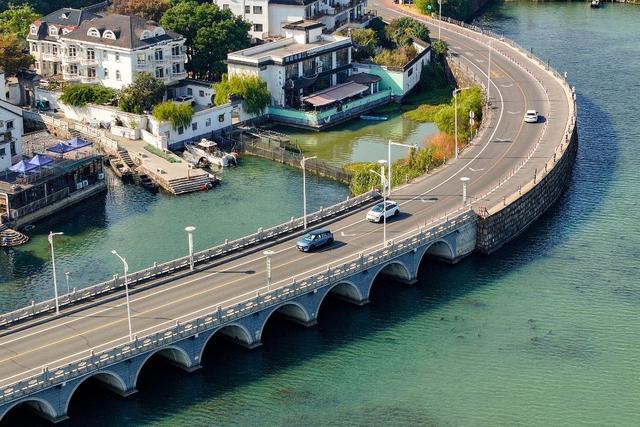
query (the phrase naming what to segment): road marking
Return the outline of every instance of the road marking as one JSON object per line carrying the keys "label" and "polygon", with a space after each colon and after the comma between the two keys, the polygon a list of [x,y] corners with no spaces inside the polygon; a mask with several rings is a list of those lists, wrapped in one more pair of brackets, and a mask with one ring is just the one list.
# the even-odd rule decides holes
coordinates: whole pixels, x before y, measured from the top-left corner
{"label": "road marking", "polygon": [[469,169],[471,172],[475,172],[484,171],[485,169],[486,168],[475,169],[470,167]]}
{"label": "road marking", "polygon": [[508,111],[507,113],[512,115],[521,114],[521,111]]}

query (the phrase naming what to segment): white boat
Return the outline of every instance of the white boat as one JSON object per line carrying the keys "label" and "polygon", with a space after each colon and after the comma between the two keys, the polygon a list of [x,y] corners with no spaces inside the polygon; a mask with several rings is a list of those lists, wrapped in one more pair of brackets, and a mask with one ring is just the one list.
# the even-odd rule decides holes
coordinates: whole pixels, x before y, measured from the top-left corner
{"label": "white boat", "polygon": [[200,162],[203,159],[213,165],[216,165],[221,167],[236,166],[238,165],[237,157],[237,153],[228,153],[219,149],[216,143],[205,138],[196,143],[185,143],[185,149],[197,159],[196,162]]}

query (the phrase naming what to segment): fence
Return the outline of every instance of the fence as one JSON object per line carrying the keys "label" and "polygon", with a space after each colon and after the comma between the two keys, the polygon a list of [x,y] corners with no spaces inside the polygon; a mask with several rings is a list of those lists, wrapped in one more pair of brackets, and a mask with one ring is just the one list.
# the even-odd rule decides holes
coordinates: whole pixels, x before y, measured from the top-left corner
{"label": "fence", "polygon": [[[296,153],[285,149],[276,143],[251,141],[237,141],[237,147],[242,151],[248,154],[265,158],[297,168],[301,169],[301,162],[304,157],[302,153]],[[329,178],[350,185],[352,174],[339,167],[333,166],[317,159],[311,159],[305,162],[305,170],[310,173],[320,176]]]}
{"label": "fence", "polygon": [[53,369],[46,367],[35,368],[41,373],[31,377],[0,388],[0,405],[9,402],[64,382],[85,374],[90,373],[141,354],[160,348],[242,317],[249,315],[293,298],[336,283],[359,272],[375,267],[437,239],[468,223],[476,221],[477,216],[472,210],[468,210],[452,218],[437,219],[429,230],[420,227],[414,235],[368,254],[363,253],[355,254],[353,259],[336,266],[328,265],[325,271],[305,278],[299,281],[295,279],[290,283],[277,289],[263,293],[258,290],[256,296],[239,303],[226,307],[220,305],[209,307],[211,314],[181,321],[173,320],[166,322],[175,325],[167,329],[141,338],[135,337],[133,341],[112,348],[97,352],[96,349],[87,350],[87,355],[81,359]]}
{"label": "fence", "polygon": [[[194,254],[194,263],[201,263],[212,260],[287,234],[302,229],[303,225],[303,218],[293,218],[289,221],[265,230],[261,228],[255,233],[211,248]],[[124,280],[115,275],[113,279],[66,294],[59,297],[59,304],[61,308],[75,304],[116,291],[124,287]],[[156,264],[152,267],[135,272],[128,275],[128,282],[129,286],[148,281],[181,270],[188,269],[190,257],[186,256],[161,264]],[[355,197],[327,208],[323,208],[307,216],[307,223],[312,224],[320,222],[331,217],[359,207],[379,198],[378,193],[371,192]],[[40,314],[49,312],[55,308],[55,299],[50,299],[37,303],[33,302],[30,306],[4,314],[0,316],[0,327],[7,326]]]}

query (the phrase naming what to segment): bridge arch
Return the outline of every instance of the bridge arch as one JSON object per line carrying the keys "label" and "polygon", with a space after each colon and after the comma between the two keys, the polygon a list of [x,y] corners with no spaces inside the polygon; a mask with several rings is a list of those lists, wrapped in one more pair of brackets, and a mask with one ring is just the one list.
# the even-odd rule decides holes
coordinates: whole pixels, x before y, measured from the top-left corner
{"label": "bridge arch", "polygon": [[119,375],[111,371],[103,370],[91,374],[83,378],[75,384],[67,396],[65,406],[65,414],[68,414],[69,406],[78,388],[87,381],[91,379],[96,379],[108,389],[118,394],[123,395],[127,393],[127,386],[125,380]]}
{"label": "bridge arch", "polygon": [[344,300],[358,304],[361,304],[364,299],[361,290],[353,282],[349,281],[342,281],[332,285],[326,290],[319,303],[316,312],[319,313],[325,300],[330,294]]}
{"label": "bridge arch", "polygon": [[450,243],[445,240],[441,239],[431,243],[423,252],[417,265],[418,270],[426,255],[427,256],[436,259],[452,261],[455,259],[455,252],[453,248]]}
{"label": "bridge arch", "polygon": [[371,290],[376,279],[380,274],[384,274],[393,278],[394,280],[402,282],[411,283],[413,278],[412,273],[408,266],[402,261],[397,259],[389,262],[381,266],[371,277],[371,279],[367,287],[367,292],[366,299],[370,299]]}
{"label": "bridge arch", "polygon": [[52,404],[48,401],[44,399],[36,397],[28,397],[14,402],[8,406],[4,412],[0,413],[0,422],[2,422],[6,415],[10,413],[15,408],[22,405],[28,406],[41,416],[51,422],[56,422],[64,417],[64,414],[58,414]]}
{"label": "bridge arch", "polygon": [[158,355],[166,359],[173,364],[188,370],[192,367],[192,362],[191,358],[185,350],[176,346],[168,346],[153,352],[151,352],[145,356],[143,360],[139,365],[134,375],[132,385],[137,386],[140,374],[144,367],[153,356]]}
{"label": "bridge arch", "polygon": [[290,320],[303,325],[309,325],[312,321],[312,317],[303,305],[295,301],[287,301],[273,308],[265,317],[259,330],[261,337],[265,327],[269,320],[275,313],[279,313]]}
{"label": "bridge arch", "polygon": [[226,325],[216,330],[207,337],[203,344],[201,350],[200,348],[199,360],[202,361],[205,352],[210,342],[216,335],[220,334],[232,341],[249,348],[253,345],[253,340],[250,332],[244,325],[232,323],[234,324]]}

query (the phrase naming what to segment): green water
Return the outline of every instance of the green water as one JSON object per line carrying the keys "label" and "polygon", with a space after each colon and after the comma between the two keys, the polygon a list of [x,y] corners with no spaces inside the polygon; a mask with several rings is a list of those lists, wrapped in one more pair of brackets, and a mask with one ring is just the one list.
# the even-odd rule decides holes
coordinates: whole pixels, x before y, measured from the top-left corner
{"label": "green water", "polygon": [[[640,419],[640,287],[638,272],[640,248],[638,149],[640,137],[636,116],[640,86],[640,6],[608,5],[594,12],[584,3],[509,3],[491,7],[479,22],[524,44],[567,74],[578,91],[580,147],[569,190],[559,203],[516,241],[490,257],[473,256],[455,266],[424,264],[420,283],[412,287],[380,282],[375,286],[371,304],[362,308],[334,301],[321,309],[318,326],[306,329],[275,320],[268,325],[262,348],[249,352],[224,342],[214,342],[204,356],[203,369],[190,375],[156,362],[143,371],[138,393],[125,400],[88,385],[72,403],[70,425],[119,426],[306,425],[563,426],[637,426]],[[152,246],[141,243],[141,250],[162,251],[159,237]],[[26,414],[17,414],[23,426],[37,422]],[[184,225],[184,211],[166,224]],[[145,227],[147,237],[163,229]],[[233,219],[245,214],[246,208],[233,213]],[[125,224],[128,218],[117,218],[114,225]],[[201,212],[212,222],[217,215]],[[198,204],[188,214],[196,217]],[[203,206],[215,204],[213,196]]]}
{"label": "green water", "polygon": [[[437,127],[431,123],[419,123],[405,119],[398,113],[385,114],[388,120],[379,122],[356,119],[333,128],[328,132],[315,132],[286,127],[279,127],[275,129],[291,137],[291,144],[299,146],[306,155],[316,155],[321,159],[331,164],[342,165],[353,162],[375,161],[388,158],[387,140],[392,140],[408,144],[422,146],[430,135],[437,133]],[[406,156],[407,149],[400,147],[392,146],[392,161]]]}

